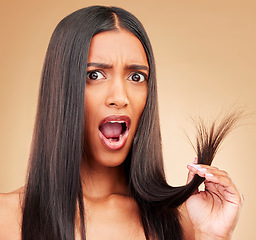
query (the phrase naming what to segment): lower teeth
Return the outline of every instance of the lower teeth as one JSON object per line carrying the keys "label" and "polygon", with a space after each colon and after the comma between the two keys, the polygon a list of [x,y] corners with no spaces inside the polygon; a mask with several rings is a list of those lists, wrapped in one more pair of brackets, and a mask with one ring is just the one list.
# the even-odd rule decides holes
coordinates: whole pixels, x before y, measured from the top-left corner
{"label": "lower teeth", "polygon": [[121,133],[119,136],[119,142],[123,136]]}
{"label": "lower teeth", "polygon": [[116,142],[121,140],[123,136],[121,133],[118,138],[108,138],[108,140],[115,142]]}

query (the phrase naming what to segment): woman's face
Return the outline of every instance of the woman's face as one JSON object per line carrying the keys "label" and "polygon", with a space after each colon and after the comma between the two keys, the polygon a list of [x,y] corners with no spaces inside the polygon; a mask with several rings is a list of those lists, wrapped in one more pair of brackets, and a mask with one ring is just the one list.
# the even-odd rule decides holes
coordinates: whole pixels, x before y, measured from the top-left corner
{"label": "woman's face", "polygon": [[85,125],[86,155],[88,163],[91,165],[100,164],[101,166],[110,167],[119,166],[125,159],[130,149],[139,120],[145,106],[147,95],[147,81],[149,74],[149,67],[146,54],[140,41],[131,33],[125,30],[117,30],[99,33],[92,38],[88,56],[87,75],[85,94]]}

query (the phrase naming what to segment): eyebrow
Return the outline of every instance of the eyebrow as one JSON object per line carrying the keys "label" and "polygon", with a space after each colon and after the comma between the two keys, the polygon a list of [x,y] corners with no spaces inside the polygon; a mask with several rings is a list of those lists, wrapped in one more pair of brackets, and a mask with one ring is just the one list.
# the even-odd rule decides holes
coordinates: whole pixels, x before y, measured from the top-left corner
{"label": "eyebrow", "polygon": [[127,64],[126,69],[137,70],[144,70],[149,71],[149,68],[147,66],[143,65],[131,64],[133,65],[128,65]]}
{"label": "eyebrow", "polygon": [[[149,68],[146,66],[144,65],[132,64],[130,65],[126,65],[125,68],[129,70],[145,70],[149,72]],[[91,62],[87,64],[87,67],[91,67],[90,66],[106,69],[111,69],[113,66],[109,64],[101,63],[99,63]]]}
{"label": "eyebrow", "polygon": [[91,66],[101,68],[108,69],[112,68],[112,65],[102,63],[98,63],[93,62],[89,63],[88,62],[87,67],[89,67]]}

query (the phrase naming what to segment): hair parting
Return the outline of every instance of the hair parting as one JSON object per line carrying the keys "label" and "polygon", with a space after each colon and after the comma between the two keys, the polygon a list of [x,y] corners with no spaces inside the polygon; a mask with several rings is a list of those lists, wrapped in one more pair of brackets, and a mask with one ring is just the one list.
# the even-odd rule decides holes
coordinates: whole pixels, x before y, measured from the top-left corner
{"label": "hair parting", "polygon": [[[88,53],[92,37],[100,32],[124,29],[134,34],[141,42],[145,50],[149,64],[148,93],[147,101],[136,131],[131,149],[124,163],[126,176],[132,195],[138,204],[145,235],[147,240],[182,240],[182,229],[180,224],[178,207],[187,199],[204,180],[196,175],[188,185],[177,187],[168,186],[165,176],[162,152],[158,107],[156,75],[153,51],[148,37],[144,28],[137,18],[125,10],[114,7],[92,6],[77,11],[64,18],[57,26],[51,38],[48,48],[42,73],[37,112],[32,145],[25,195],[23,203],[22,240],[75,240],[75,229],[78,225],[82,240],[86,239],[85,217],[83,195],[80,171],[81,161],[87,145],[84,141],[84,94]],[[241,115],[236,112],[228,115],[217,126],[214,122],[209,130],[201,121],[197,126],[197,141],[194,147],[198,156],[199,163],[210,165],[222,142],[236,124]]]}

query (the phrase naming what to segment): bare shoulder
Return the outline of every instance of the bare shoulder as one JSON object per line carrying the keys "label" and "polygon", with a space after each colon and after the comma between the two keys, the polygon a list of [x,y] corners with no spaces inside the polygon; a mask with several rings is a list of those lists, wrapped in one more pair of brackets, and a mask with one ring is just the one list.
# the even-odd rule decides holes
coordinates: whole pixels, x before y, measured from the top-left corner
{"label": "bare shoulder", "polygon": [[1,193],[0,196],[0,239],[12,240],[16,240],[20,239],[20,235],[21,217],[22,213],[21,209],[22,199],[24,194],[24,190],[25,189],[21,188],[9,193]]}
{"label": "bare shoulder", "polygon": [[194,240],[194,231],[193,226],[189,217],[185,203],[179,207],[180,218],[180,222],[183,230],[183,240]]}

